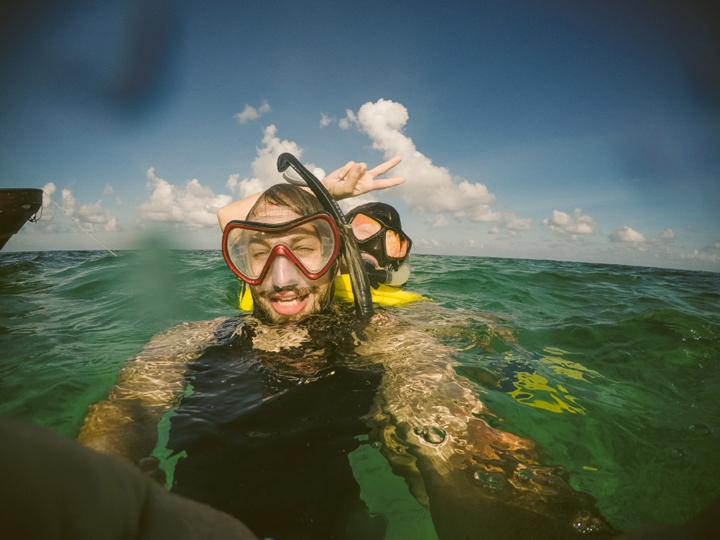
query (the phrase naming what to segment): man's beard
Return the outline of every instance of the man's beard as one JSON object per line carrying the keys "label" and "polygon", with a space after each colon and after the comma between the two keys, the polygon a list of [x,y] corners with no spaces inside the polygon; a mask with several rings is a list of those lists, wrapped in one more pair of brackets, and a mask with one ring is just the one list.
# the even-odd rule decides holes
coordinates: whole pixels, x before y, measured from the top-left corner
{"label": "man's beard", "polygon": [[300,321],[310,315],[326,311],[330,306],[334,297],[334,279],[326,286],[321,286],[303,287],[284,289],[294,291],[298,296],[302,297],[312,295],[310,309],[293,315],[286,315],[278,313],[271,305],[270,297],[277,293],[277,290],[265,291],[256,292],[252,286],[250,290],[253,300],[253,315],[258,319],[266,323],[281,324]]}

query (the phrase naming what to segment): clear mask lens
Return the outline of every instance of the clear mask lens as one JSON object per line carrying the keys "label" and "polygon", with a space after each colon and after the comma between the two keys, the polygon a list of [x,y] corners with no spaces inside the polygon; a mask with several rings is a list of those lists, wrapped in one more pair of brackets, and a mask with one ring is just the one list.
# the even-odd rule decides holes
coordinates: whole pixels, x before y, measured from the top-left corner
{"label": "clear mask lens", "polygon": [[242,276],[251,280],[259,279],[276,256],[281,255],[291,259],[310,279],[317,279],[315,275],[324,270],[332,263],[338,252],[337,235],[329,221],[322,218],[317,218],[306,221],[286,230],[274,231],[270,228],[254,227],[233,228],[227,233],[226,244],[228,262],[237,269]]}

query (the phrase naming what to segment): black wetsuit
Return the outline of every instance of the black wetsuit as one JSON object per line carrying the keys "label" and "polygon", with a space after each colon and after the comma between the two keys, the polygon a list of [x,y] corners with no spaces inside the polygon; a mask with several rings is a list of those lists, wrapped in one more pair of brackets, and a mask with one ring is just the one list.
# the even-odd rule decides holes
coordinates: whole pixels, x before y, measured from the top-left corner
{"label": "black wetsuit", "polygon": [[369,412],[382,376],[382,367],[365,363],[355,354],[353,331],[334,318],[334,324],[319,316],[305,325],[311,336],[309,344],[276,352],[264,352],[253,349],[254,332],[251,325],[244,326],[239,334],[209,349],[188,367],[187,379],[193,392],[184,398],[172,419],[168,448],[188,455],[177,462],[172,491],[210,505],[237,517],[261,538],[286,539],[354,538],[363,539],[384,538],[385,518],[369,516],[350,466],[347,455],[360,445],[358,438],[370,432],[362,417]]}

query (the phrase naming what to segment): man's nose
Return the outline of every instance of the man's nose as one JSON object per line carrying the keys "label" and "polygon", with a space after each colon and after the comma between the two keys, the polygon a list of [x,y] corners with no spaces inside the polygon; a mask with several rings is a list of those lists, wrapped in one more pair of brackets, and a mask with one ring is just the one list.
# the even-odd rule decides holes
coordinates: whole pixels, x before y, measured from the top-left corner
{"label": "man's nose", "polygon": [[300,284],[301,278],[299,270],[294,263],[283,255],[278,255],[273,262],[272,273],[273,286],[277,288],[282,288],[296,286]]}

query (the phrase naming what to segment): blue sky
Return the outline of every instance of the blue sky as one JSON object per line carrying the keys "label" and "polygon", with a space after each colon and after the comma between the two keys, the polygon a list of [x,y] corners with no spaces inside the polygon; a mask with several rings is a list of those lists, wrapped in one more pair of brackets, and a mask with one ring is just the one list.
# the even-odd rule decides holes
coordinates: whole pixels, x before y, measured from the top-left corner
{"label": "blue sky", "polygon": [[[418,253],[513,257],[631,264],[720,271],[720,41],[713,2],[570,1],[384,2],[202,2],[138,1],[76,1],[50,8],[43,2],[14,2],[3,17],[0,77],[0,187],[43,187],[64,211],[111,249],[131,249],[152,231],[164,231],[177,247],[218,249],[220,237],[214,215],[218,206],[281,180],[272,169],[276,154],[288,150],[327,173],[353,159],[373,166],[398,153],[404,158],[397,172],[408,177],[405,186],[372,195],[397,206]],[[6,250],[94,249],[98,246],[47,199],[40,223],[27,225],[6,245]]]}

